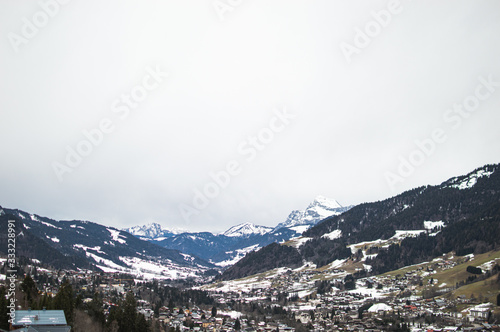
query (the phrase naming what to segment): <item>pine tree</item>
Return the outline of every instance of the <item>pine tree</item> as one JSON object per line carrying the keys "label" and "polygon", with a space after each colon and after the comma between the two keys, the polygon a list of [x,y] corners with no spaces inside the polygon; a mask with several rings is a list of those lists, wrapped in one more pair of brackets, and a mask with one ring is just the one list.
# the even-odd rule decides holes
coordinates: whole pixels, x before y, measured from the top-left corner
{"label": "pine tree", "polygon": [[27,307],[32,307],[34,303],[38,296],[38,290],[36,284],[30,275],[28,273],[24,279],[20,286],[21,291],[23,292]]}
{"label": "pine tree", "polygon": [[168,304],[168,309],[169,307],[170,311],[174,311],[173,310],[175,306],[175,303],[174,303],[172,298],[170,298]]}
{"label": "pine tree", "polygon": [[74,306],[74,295],[72,287],[66,279],[61,285],[59,290],[54,299],[54,309],[59,310],[63,310],[67,321],[68,325],[72,325],[73,320]]}
{"label": "pine tree", "polygon": [[138,314],[136,318],[135,327],[135,331],[140,332],[146,332],[150,331],[150,328],[143,314]]}
{"label": "pine tree", "polygon": [[105,322],[105,315],[103,309],[103,305],[102,299],[98,293],[96,292],[93,297],[92,301],[91,302],[87,304],[87,311],[89,316],[103,326],[104,326]]}
{"label": "pine tree", "polygon": [[120,307],[123,313],[121,321],[118,321],[120,326],[120,332],[126,332],[135,330],[137,310],[136,311],[137,303],[134,295],[131,291],[126,294],[125,300]]}
{"label": "pine tree", "polygon": [[107,330],[109,331],[118,332],[119,330],[119,326],[118,322],[120,322],[122,318],[122,311],[120,307],[116,307],[114,306],[110,308],[109,314],[107,320]]}
{"label": "pine tree", "polygon": [[9,303],[6,297],[7,292],[6,291],[5,287],[0,287],[0,329],[9,330],[9,325],[8,321],[10,316],[8,316],[9,311],[8,307]]}

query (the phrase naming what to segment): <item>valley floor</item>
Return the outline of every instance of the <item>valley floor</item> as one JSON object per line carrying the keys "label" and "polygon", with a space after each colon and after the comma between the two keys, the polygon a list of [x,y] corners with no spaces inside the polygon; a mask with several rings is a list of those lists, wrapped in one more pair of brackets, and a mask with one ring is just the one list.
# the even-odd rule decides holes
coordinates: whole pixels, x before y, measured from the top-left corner
{"label": "valley floor", "polygon": [[[82,299],[82,308],[93,302],[92,295],[98,293],[101,297],[103,314],[107,322],[117,303],[123,303],[126,294],[131,292],[137,300],[136,311],[147,319],[150,328],[143,331],[233,331],[239,329],[249,331],[444,331],[499,330],[500,312],[498,304],[500,288],[499,275],[500,251],[494,251],[479,255],[456,256],[452,252],[432,260],[376,276],[366,276],[369,266],[365,265],[366,254],[360,255],[356,259],[338,260],[320,268],[309,262],[297,269],[281,268],[238,280],[224,281],[193,287],[186,283],[178,285],[185,290],[180,290],[163,281],[142,280],[123,274],[86,271],[56,271],[43,268],[34,263],[24,267],[24,271],[34,276],[40,294],[53,296],[58,293],[63,280],[68,280]],[[470,266],[482,269],[483,274],[473,274],[468,271]],[[0,275],[0,284],[5,284],[6,278]],[[19,293],[19,302],[24,297]],[[82,322],[74,321],[75,326]]]}
{"label": "valley floor", "polygon": [[[500,311],[497,304],[500,287],[498,265],[500,261],[500,250],[479,255],[455,256],[451,253],[427,262],[377,276],[363,277],[356,280],[348,278],[363,271],[363,261],[339,260],[319,269],[312,264],[307,264],[297,269],[282,268],[237,280],[217,282],[200,288],[210,291],[219,303],[228,305],[232,308],[264,307],[268,306],[285,310],[310,330],[321,331],[350,330],[410,330],[414,331],[471,329],[498,330],[500,321]],[[485,273],[476,276],[466,271],[468,266],[480,267]]]}

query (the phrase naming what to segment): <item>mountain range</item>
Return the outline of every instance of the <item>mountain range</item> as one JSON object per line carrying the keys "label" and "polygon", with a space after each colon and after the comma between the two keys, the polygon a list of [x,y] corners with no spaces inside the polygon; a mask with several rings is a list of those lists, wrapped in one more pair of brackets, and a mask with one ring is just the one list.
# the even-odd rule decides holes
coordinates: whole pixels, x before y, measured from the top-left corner
{"label": "mountain range", "polygon": [[[162,279],[202,279],[225,267],[221,279],[234,279],[280,267],[299,267],[305,265],[321,267],[346,259],[361,259],[364,267],[356,272],[357,276],[380,273],[430,260],[451,252],[459,256],[482,253],[500,248],[500,164],[482,166],[466,175],[454,177],[438,185],[419,187],[381,201],[365,203],[352,207],[343,207],[335,201],[319,196],[304,210],[291,212],[286,220],[274,227],[258,226],[248,223],[236,225],[221,233],[200,232],[194,233],[166,230],[157,224],[128,228],[128,232],[88,221],[74,220],[55,220],[20,210],[0,207],[0,228],[6,230],[13,224],[16,236],[16,256],[21,261],[37,261],[55,268],[84,269],[133,274],[138,277]],[[0,232],[0,253],[3,258],[7,255],[8,231]]]}
{"label": "mountain range", "polygon": [[[20,210],[0,207],[0,228],[7,230],[9,221],[14,225],[16,235],[16,253],[21,260],[29,259],[57,268],[100,270],[106,272],[128,273],[138,277],[162,279],[199,279],[212,274],[222,266],[227,266],[241,258],[249,251],[257,249],[274,241],[285,241],[300,234],[293,227],[289,229],[285,227],[276,232],[272,227],[258,226],[248,223],[237,225],[220,234],[214,234],[206,232],[196,233],[188,233],[165,229],[158,224],[152,224],[130,228],[125,231],[88,221],[74,220],[56,220]],[[7,255],[8,231],[0,233],[0,253]],[[338,212],[325,210],[323,215],[317,215],[318,219]],[[214,262],[223,262],[217,266],[207,260],[213,258]],[[309,224],[319,221],[310,219]],[[317,202],[310,205],[318,207]]]}
{"label": "mountain range", "polygon": [[255,225],[248,222],[233,226],[224,232],[217,234],[206,232],[185,232],[178,234],[155,223],[127,228],[123,230],[142,239],[147,240],[166,248],[173,249],[202,258],[220,267],[230,266],[250,252],[274,242],[284,242],[299,236],[305,231],[327,217],[340,214],[350,209],[352,206],[342,207],[336,200],[328,199],[322,196],[317,196],[311,204],[304,210],[295,210],[291,212],[286,220],[273,227]]}
{"label": "mountain range", "polygon": [[[182,253],[177,250],[167,249],[140,239],[125,232],[112,227],[107,227],[93,222],[76,220],[66,221],[58,221],[19,210],[0,207],[0,224],[3,229],[8,230],[8,222],[12,221],[16,236],[16,254],[19,258],[26,257],[57,268],[100,270],[106,272],[120,272],[132,274],[139,277],[165,279],[183,279],[200,277],[207,271],[213,268],[213,265],[199,258]],[[0,252],[5,252],[7,247],[8,231],[0,233]]]}

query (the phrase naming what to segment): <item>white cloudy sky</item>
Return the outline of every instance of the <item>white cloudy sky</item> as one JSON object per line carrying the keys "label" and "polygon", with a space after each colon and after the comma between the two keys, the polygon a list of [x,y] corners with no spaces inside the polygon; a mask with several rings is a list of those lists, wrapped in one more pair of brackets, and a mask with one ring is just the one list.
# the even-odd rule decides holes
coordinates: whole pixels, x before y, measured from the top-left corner
{"label": "white cloudy sky", "polygon": [[[500,27],[500,3],[496,1],[446,1],[434,2],[402,1],[390,17],[380,15],[390,22],[380,28],[373,15],[392,8],[389,1],[348,1],[242,0],[222,14],[214,8],[215,1],[103,1],[73,0],[56,8],[54,0],[28,1],[0,1],[0,154],[0,205],[59,219],[86,219],[120,228],[155,221],[165,226],[185,229],[219,231],[245,221],[272,226],[284,220],[291,210],[304,208],[318,195],[334,198],[344,205],[383,199],[424,184],[435,184],[488,163],[500,163],[500,111]],[[238,162],[240,172],[195,215],[184,219],[178,207],[193,205],[194,192],[210,186],[210,172],[220,172],[232,161]],[[96,129],[104,118],[114,128],[59,182],[53,163],[65,164],[68,150],[86,145],[83,131]],[[415,140],[427,140],[437,128],[446,136],[415,170],[391,188],[386,178],[387,171],[397,175],[400,158],[417,156]],[[169,74],[124,119],[114,110],[122,95],[140,91],[144,78],[151,85],[147,68]],[[237,148],[249,148],[249,137],[267,133],[276,111],[285,109],[295,116],[250,159]],[[475,110],[462,116],[446,112],[455,104],[474,103],[477,88],[481,98]],[[361,46],[347,59],[340,45],[356,45]],[[360,31],[371,29],[367,45],[361,45]],[[50,17],[42,11],[45,3],[52,12]],[[480,78],[494,82],[485,87]]]}

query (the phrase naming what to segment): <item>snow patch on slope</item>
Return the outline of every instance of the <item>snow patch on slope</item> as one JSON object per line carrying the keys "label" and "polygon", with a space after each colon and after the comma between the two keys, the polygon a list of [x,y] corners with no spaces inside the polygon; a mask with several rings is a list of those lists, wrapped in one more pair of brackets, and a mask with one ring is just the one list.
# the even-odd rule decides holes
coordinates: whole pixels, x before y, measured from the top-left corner
{"label": "snow patch on slope", "polygon": [[392,239],[401,240],[407,237],[416,237],[422,233],[426,232],[424,231],[426,230],[395,230],[396,234],[390,238]]}
{"label": "snow patch on slope", "polygon": [[445,225],[443,221],[424,221],[424,228],[428,230],[431,230],[437,227],[445,227]]}
{"label": "snow patch on slope", "polygon": [[119,237],[124,237],[124,236],[120,234],[120,231],[112,229],[107,228],[107,229],[110,233],[113,240],[122,244],[126,243],[126,241],[122,238]]}
{"label": "snow patch on slope", "polygon": [[484,176],[491,177],[489,176],[495,172],[493,171],[489,171],[483,168],[471,173],[464,178],[460,180],[458,177],[456,177],[448,181],[450,184],[446,187],[454,188],[458,188],[459,190],[463,190],[472,188],[476,184],[478,179],[484,177]]}
{"label": "snow patch on slope", "polygon": [[105,252],[101,251],[101,247],[100,246],[90,247],[80,244],[74,244],[73,247],[75,248],[79,248],[85,250],[83,251],[92,250],[102,254],[105,254]]}
{"label": "snow patch on slope", "polygon": [[69,226],[71,227],[69,228],[77,228],[85,230],[85,228],[81,226],[78,226],[74,224]]}
{"label": "snow patch on slope", "polygon": [[60,240],[56,237],[50,238],[52,237],[46,236],[47,238],[56,243],[60,242]]}
{"label": "snow patch on slope", "polygon": [[235,264],[244,257],[245,257],[246,254],[259,248],[259,244],[256,244],[245,248],[234,250],[236,251],[229,251],[225,253],[227,254],[231,254],[236,253],[236,254],[233,258],[223,261],[219,262],[215,262],[211,261],[210,262],[217,266],[224,267],[230,266]]}
{"label": "snow patch on slope", "polygon": [[289,245],[295,248],[299,248],[303,245],[308,241],[312,239],[311,237],[299,237],[297,238],[291,239]]}
{"label": "snow patch on slope", "polygon": [[330,240],[334,240],[337,239],[341,237],[342,233],[340,229],[338,229],[324,235],[321,237],[326,238]]}
{"label": "snow patch on slope", "polygon": [[[40,220],[37,216],[30,214],[30,218],[34,221],[38,222],[46,226],[57,229],[62,230],[62,228],[56,226],[50,223]],[[20,216],[22,215],[20,214],[19,214]],[[24,220],[24,217],[23,218]]]}

